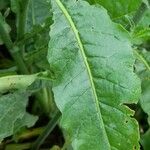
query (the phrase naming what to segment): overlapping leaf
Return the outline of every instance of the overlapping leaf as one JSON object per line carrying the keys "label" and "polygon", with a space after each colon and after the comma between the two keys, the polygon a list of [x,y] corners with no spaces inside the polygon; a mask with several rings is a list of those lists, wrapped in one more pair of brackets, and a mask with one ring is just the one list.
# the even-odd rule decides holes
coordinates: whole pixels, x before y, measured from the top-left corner
{"label": "overlapping leaf", "polygon": [[138,53],[138,50],[136,56],[139,56],[136,58],[140,61],[137,61],[136,65],[136,69],[137,73],[141,79],[142,94],[141,95],[140,100],[140,104],[145,113],[147,113],[149,118],[148,121],[150,125],[150,52],[146,51],[142,50],[144,51],[139,51]]}
{"label": "overlapping leaf", "polygon": [[125,0],[127,1],[123,0],[110,0],[112,1],[108,0],[86,0],[92,3],[93,5],[93,3],[102,5],[103,6],[107,9],[112,18],[116,18],[121,17],[124,15],[127,15],[136,11],[138,8],[141,2],[141,0]]}
{"label": "overlapping leaf", "polygon": [[134,44],[139,45],[147,41],[150,41],[150,7],[144,14],[142,18],[134,29],[132,33],[132,39]]}
{"label": "overlapping leaf", "polygon": [[87,2],[80,0],[52,0],[52,5],[54,13],[54,24],[52,25],[50,35],[51,39],[49,43],[48,61],[56,79],[53,86],[54,95],[56,103],[62,114],[61,126],[67,131],[68,137],[72,144],[74,150],[124,150],[139,149],[138,141],[139,139],[137,122],[132,117],[133,113],[130,109],[123,105],[125,103],[136,103],[140,92],[140,83],[139,81],[133,72],[133,66],[134,60],[130,43],[126,31],[120,26],[112,22],[105,9],[99,6],[90,6]]}
{"label": "overlapping leaf", "polygon": [[[46,0],[40,1],[42,0],[30,0],[28,4],[27,14],[27,18],[26,23],[27,24],[26,29],[27,33],[29,30],[30,32],[33,27],[33,26],[38,25],[44,25],[45,22],[47,18],[51,18],[52,14],[50,10],[51,8],[50,3]],[[20,2],[20,0],[11,0],[11,7],[12,11],[16,13],[17,15],[23,12],[21,12],[21,11],[24,6],[25,3],[26,5],[26,2],[24,1]]]}
{"label": "overlapping leaf", "polygon": [[27,16],[27,30],[30,31],[33,27],[35,25],[44,25],[45,22],[47,18],[51,18],[52,14],[50,10],[51,8],[50,3],[46,0],[30,0],[29,3],[28,11]]}
{"label": "overlapping leaf", "polygon": [[3,93],[8,92],[10,90],[14,90],[25,89],[33,83],[38,79],[38,75],[40,74],[35,74],[31,75],[12,75],[1,77],[0,78],[0,94]]}
{"label": "overlapping leaf", "polygon": [[150,137],[150,130],[148,130],[145,134],[141,136],[141,143],[144,149],[145,150],[149,150],[150,146],[150,141],[149,143]]}
{"label": "overlapping leaf", "polygon": [[25,92],[16,92],[12,94],[8,94],[0,97],[0,141],[1,141],[6,137],[10,136],[11,135],[16,131],[17,131],[22,127],[26,126],[31,127],[37,121],[37,117],[31,115],[26,112],[26,108],[28,101],[28,94]]}

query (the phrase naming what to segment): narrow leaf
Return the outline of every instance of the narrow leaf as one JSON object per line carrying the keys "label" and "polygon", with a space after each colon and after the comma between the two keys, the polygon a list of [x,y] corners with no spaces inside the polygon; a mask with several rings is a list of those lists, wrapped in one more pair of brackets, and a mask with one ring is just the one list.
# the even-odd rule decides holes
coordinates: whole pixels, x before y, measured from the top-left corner
{"label": "narrow leaf", "polygon": [[24,89],[31,85],[38,77],[37,74],[32,74],[34,75],[13,75],[2,77],[0,79],[0,84],[1,82],[0,87],[0,93],[7,92],[9,90],[15,89],[14,90],[20,89]]}
{"label": "narrow leaf", "polygon": [[28,87],[37,80],[40,79],[46,79],[48,75],[48,72],[46,71],[44,72],[42,72],[30,75],[12,75],[1,77],[0,78],[0,93],[3,93],[8,91],[9,90],[13,90],[26,89]]}

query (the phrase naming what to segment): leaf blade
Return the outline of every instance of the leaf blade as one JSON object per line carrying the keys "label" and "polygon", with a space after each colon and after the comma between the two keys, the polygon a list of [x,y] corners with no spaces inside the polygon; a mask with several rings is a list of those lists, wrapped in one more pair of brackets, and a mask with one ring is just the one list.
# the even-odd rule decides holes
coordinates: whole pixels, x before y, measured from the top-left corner
{"label": "leaf blade", "polygon": [[[0,97],[0,141],[1,141],[5,138],[12,135],[16,130],[16,125],[18,131],[21,127],[28,126],[32,126],[37,121],[37,117],[30,115],[26,112],[26,107],[28,100],[28,94],[25,92],[16,92],[12,94],[8,94]],[[24,117],[28,115],[28,116],[31,116],[27,118]]]}
{"label": "leaf blade", "polygon": [[[84,63],[87,69],[87,72],[89,79],[92,91],[94,99],[95,106],[97,110],[98,113],[96,114],[99,116],[97,116],[100,122],[101,122],[102,128],[104,132],[103,134],[104,140],[107,143],[109,143],[108,140],[108,138],[106,134],[105,128],[103,124],[103,120],[101,114],[98,102],[98,98],[95,87],[93,80],[92,74],[85,54],[84,48],[79,35],[78,32],[78,31],[71,17],[63,5],[60,1],[61,0],[56,0],[57,3],[60,8],[66,17],[71,26],[72,29],[74,33],[77,40],[77,42],[79,46],[80,52],[84,61]],[[109,150],[110,146],[111,145],[107,144],[107,146],[105,145],[106,150],[108,148]]]}
{"label": "leaf blade", "polygon": [[[58,80],[54,82],[53,89],[57,105],[63,114],[61,123],[64,129],[66,129],[75,150],[93,149],[117,149],[121,150],[125,147],[130,150],[135,145],[137,149],[139,148],[138,143],[139,136],[138,135],[138,130],[136,135],[133,135],[134,127],[137,131],[137,123],[129,117],[134,113],[128,108],[123,106],[123,103],[136,103],[139,95],[139,82],[133,73],[133,66],[134,60],[126,32],[119,26],[112,23],[106,12],[103,8],[92,6],[85,2],[81,1],[61,1],[57,0],[52,2],[54,13],[54,23],[51,29],[50,35],[51,39],[49,45],[48,61],[49,61],[51,69],[53,70]],[[95,77],[92,77],[93,83],[96,86],[95,91],[98,96],[98,109],[102,111],[98,113],[96,106],[97,101],[92,101],[95,99],[89,76],[90,72]],[[131,135],[135,137],[135,139],[129,139],[132,141],[127,140],[125,137]],[[97,115],[102,115],[104,120],[100,121]],[[115,43],[113,46],[108,43],[107,39]],[[130,78],[131,83],[127,84],[126,78]],[[121,121],[123,117],[123,122],[121,127],[121,122],[118,123],[118,119]],[[107,134],[103,128],[103,122],[107,131]],[[109,116],[111,111],[116,113],[111,114],[112,120]],[[83,46],[85,51],[82,52],[81,43]],[[75,32],[77,27],[79,35]],[[133,79],[137,81],[137,83],[133,83]],[[111,131],[114,131],[114,135],[112,135]],[[105,26],[100,24],[104,22]],[[102,17],[102,21],[98,19]],[[122,77],[124,73],[126,77]],[[130,130],[129,126],[133,126]],[[67,16],[71,16],[71,19]],[[85,60],[83,56],[86,56]],[[90,71],[88,72],[88,67]],[[125,124],[129,123],[129,125]]]}

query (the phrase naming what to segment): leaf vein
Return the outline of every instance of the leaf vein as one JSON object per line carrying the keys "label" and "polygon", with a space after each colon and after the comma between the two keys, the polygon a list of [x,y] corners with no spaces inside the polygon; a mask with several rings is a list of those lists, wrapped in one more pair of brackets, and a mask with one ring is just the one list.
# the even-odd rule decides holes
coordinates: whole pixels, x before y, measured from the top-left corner
{"label": "leaf vein", "polygon": [[106,131],[104,124],[103,119],[101,115],[101,113],[99,105],[98,97],[97,95],[95,86],[90,68],[88,63],[87,58],[85,54],[85,52],[82,42],[80,38],[79,33],[71,17],[65,7],[60,0],[55,0],[58,6],[61,10],[64,15],[69,23],[74,33],[79,47],[81,54],[81,55],[83,58],[85,65],[87,69],[87,71],[89,78],[93,94],[94,98],[94,105],[95,103],[98,118],[101,124],[100,125],[104,132],[105,139],[107,142],[109,149],[111,149],[111,148],[108,137]]}

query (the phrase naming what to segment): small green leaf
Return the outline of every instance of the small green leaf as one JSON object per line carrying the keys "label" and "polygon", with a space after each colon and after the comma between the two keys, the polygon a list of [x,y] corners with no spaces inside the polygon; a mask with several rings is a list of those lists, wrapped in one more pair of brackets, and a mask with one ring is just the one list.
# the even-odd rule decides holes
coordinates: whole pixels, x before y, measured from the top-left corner
{"label": "small green leaf", "polygon": [[[26,126],[31,127],[29,126],[33,126],[37,119],[37,117],[29,115],[26,111],[26,107],[28,102],[28,96],[30,95],[24,92],[14,92],[16,93],[4,95],[0,97],[0,141],[1,141],[6,137],[11,136],[16,130],[16,126],[18,131],[21,127]],[[24,117],[26,116],[30,116],[28,118]]]}
{"label": "small green leaf", "polygon": [[[17,20],[17,27],[19,23],[19,18],[18,18],[22,13],[26,13],[21,17],[26,17],[25,24],[25,33],[29,33],[34,27],[34,26],[41,25],[39,26],[44,26],[47,22],[51,22],[53,20],[49,19],[52,18],[52,14],[50,10],[51,8],[50,2],[49,2],[46,0],[28,0],[26,1],[22,0],[11,0],[11,9],[15,14],[16,12]],[[30,2],[26,2],[28,1],[29,1]]]}
{"label": "small green leaf", "polygon": [[0,84],[1,82],[0,87],[0,93],[7,92],[8,90],[12,90],[12,89],[16,90],[19,89],[17,90],[22,89],[24,89],[31,85],[37,78],[38,76],[38,74],[34,74],[32,75],[13,75],[2,77],[0,79]]}
{"label": "small green leaf", "polygon": [[136,27],[133,29],[132,34],[132,42],[135,44],[139,45],[149,40],[150,40],[150,7],[144,14],[142,18]]}
{"label": "small green leaf", "polygon": [[50,2],[49,2],[46,0],[30,0],[29,3],[27,17],[27,31],[30,31],[34,25],[44,25],[45,21],[49,18],[49,21],[51,21],[52,14],[50,10],[51,10],[51,7]]}
{"label": "small green leaf", "polygon": [[28,128],[33,126],[37,120],[39,118],[37,117],[32,115],[26,112],[22,118],[17,119],[16,123],[15,121],[14,129],[14,133],[17,133],[18,132],[20,128],[24,127],[26,125]]}
{"label": "small green leaf", "polygon": [[119,25],[112,22],[105,9],[99,6],[90,6],[87,2],[80,0],[52,0],[52,6],[54,13],[54,18],[53,16],[54,23],[51,27],[48,56],[48,60],[56,78],[56,79],[53,83],[53,90],[56,103],[62,114],[61,125],[66,132],[74,150],[131,150],[135,149],[139,150],[139,135],[137,122],[129,116],[133,116],[134,112],[124,105],[124,103],[137,103],[140,93],[140,82],[136,75],[133,72],[134,59],[131,46],[127,32]]}
{"label": "small green leaf", "polygon": [[36,74],[28,75],[12,75],[8,76],[0,77],[0,93],[2,93],[6,92],[10,90],[14,90],[25,89],[28,87],[34,82],[39,79],[46,79],[50,80],[48,76],[49,76],[49,74],[46,70],[45,72],[41,72]]}

